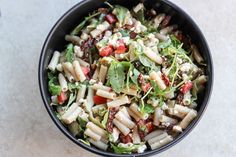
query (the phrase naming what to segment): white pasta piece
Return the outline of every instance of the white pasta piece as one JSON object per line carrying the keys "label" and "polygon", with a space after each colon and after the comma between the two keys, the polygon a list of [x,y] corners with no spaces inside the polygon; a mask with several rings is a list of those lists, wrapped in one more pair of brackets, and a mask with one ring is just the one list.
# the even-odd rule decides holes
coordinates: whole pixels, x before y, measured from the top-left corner
{"label": "white pasta piece", "polygon": [[90,143],[91,143],[96,147],[102,150],[106,151],[108,147],[109,146],[105,143],[99,140],[94,140],[91,138],[88,139]]}
{"label": "white pasta piece", "polygon": [[173,141],[173,137],[169,135],[163,139],[161,139],[161,140],[150,145],[151,149],[153,150],[161,147],[172,141]]}
{"label": "white pasta piece", "polygon": [[61,63],[59,63],[58,65],[57,63],[56,70],[57,70],[61,72],[63,71],[63,68]]}
{"label": "white pasta piece", "polygon": [[79,100],[84,98],[85,96],[86,89],[86,85],[81,84],[83,85],[80,86],[80,90],[79,88],[77,95],[76,102],[79,103]]}
{"label": "white pasta piece", "polygon": [[102,85],[101,83],[96,83],[98,84],[93,84],[92,88],[95,90],[99,90],[99,89],[104,91],[108,91],[108,92],[112,90],[112,88],[107,86]]}
{"label": "white pasta piece", "polygon": [[183,103],[183,104],[187,106],[188,105],[190,105],[191,101],[191,96],[192,96],[189,90],[188,92],[184,94]]}
{"label": "white pasta piece", "polygon": [[162,111],[160,107],[156,107],[155,109],[153,121],[153,124],[156,126],[160,125],[160,119],[163,114],[163,109]]}
{"label": "white pasta piece", "polygon": [[97,28],[90,32],[90,33],[93,38],[95,38],[103,32],[109,28],[110,24],[106,21],[104,21],[104,22],[100,24],[96,27]]}
{"label": "white pasta piece", "polygon": [[142,9],[144,9],[144,7],[143,3],[139,3],[138,5],[133,8],[133,11],[136,13]]}
{"label": "white pasta piece", "polygon": [[122,105],[129,104],[130,103],[130,99],[126,96],[122,96],[114,100],[107,103],[108,108],[117,107],[121,106]]}
{"label": "white pasta piece", "polygon": [[88,35],[86,32],[82,32],[81,36],[80,37],[81,39],[85,41],[86,40],[87,40],[89,36]]}
{"label": "white pasta piece", "polygon": [[96,95],[106,98],[115,100],[114,99],[116,98],[116,93],[112,92],[109,92],[104,90],[98,89],[96,93]]}
{"label": "white pasta piece", "polygon": [[127,110],[127,107],[123,106],[119,108],[121,109],[120,110],[127,118],[131,119],[131,118]]}
{"label": "white pasta piece", "polygon": [[48,68],[52,71],[54,71],[59,61],[60,56],[60,52],[56,51],[54,51],[52,58],[50,61],[49,66],[48,64]]}
{"label": "white pasta piece", "polygon": [[78,61],[76,59],[74,62],[73,60],[73,65],[75,73],[76,76],[79,81],[80,79],[80,82],[84,82],[82,81],[86,80],[86,78],[84,74]]}
{"label": "white pasta piece", "polygon": [[121,122],[123,124],[130,129],[132,129],[135,125],[136,124],[123,113],[124,112],[119,111],[115,116],[115,118]]}
{"label": "white pasta piece", "polygon": [[126,94],[128,95],[137,96],[135,97],[140,97],[137,92],[138,90],[130,88],[128,89],[126,88],[121,91],[121,92]]}
{"label": "white pasta piece", "polygon": [[134,24],[134,30],[132,29],[130,29],[136,33],[138,33],[145,32],[147,29],[147,27],[143,25],[142,25],[140,21],[136,21]]}
{"label": "white pasta piece", "polygon": [[171,115],[175,116],[182,119],[184,118],[186,114],[180,112],[173,108],[169,108],[168,110],[168,114]]}
{"label": "white pasta piece", "polygon": [[69,62],[64,62],[66,63],[62,63],[62,68],[63,66],[64,71],[68,71],[73,77],[76,81],[77,79],[75,72],[75,71],[72,64]]}
{"label": "white pasta piece", "polygon": [[120,122],[120,121],[115,118],[114,120],[113,118],[113,122],[114,124],[125,136],[129,134],[130,130],[130,129]]}
{"label": "white pasta piece", "polygon": [[180,71],[185,72],[189,72],[192,67],[192,64],[188,63],[184,63],[180,65]]}
{"label": "white pasta piece", "polygon": [[85,54],[84,53],[79,46],[75,45],[77,46],[74,46],[74,52],[77,57],[81,57]]}
{"label": "white pasta piece", "polygon": [[151,51],[153,50],[148,47],[145,47],[144,50],[144,54],[151,60],[158,64],[162,64],[163,60],[161,56],[155,52]]}
{"label": "white pasta piece", "polygon": [[86,98],[87,100],[86,109],[89,113],[90,112],[92,107],[93,107],[94,103],[93,99],[94,93],[94,91],[90,85],[88,88],[88,93]]}
{"label": "white pasta piece", "polygon": [[166,27],[160,30],[160,34],[164,35],[168,34],[173,31],[173,30],[177,28],[177,25],[173,25]]}
{"label": "white pasta piece", "polygon": [[62,120],[67,124],[69,124],[76,120],[76,119],[82,111],[82,108],[78,107],[70,114],[70,115],[64,118],[63,116],[65,115],[62,116]]}
{"label": "white pasta piece", "polygon": [[101,138],[102,137],[91,130],[92,129],[86,128],[86,130],[84,132],[85,135],[90,137],[91,138],[96,141],[99,141]]}
{"label": "white pasta piece", "polygon": [[66,111],[62,116],[62,119],[66,119],[68,117],[75,111],[78,106],[78,103],[73,103]]}
{"label": "white pasta piece", "polygon": [[180,126],[176,125],[175,125],[172,130],[177,133],[181,133],[182,132],[182,128]]}
{"label": "white pasta piece", "polygon": [[137,144],[141,142],[141,141],[140,137],[138,133],[138,129],[136,125],[133,130],[132,136],[132,140],[134,144]]}
{"label": "white pasta piece", "polygon": [[159,120],[161,121],[159,122],[166,123],[173,124],[173,125],[178,123],[179,122],[175,119],[164,115],[162,115]]}
{"label": "white pasta piece", "polygon": [[79,58],[76,59],[79,61],[79,62],[81,66],[89,68],[90,66],[91,65],[87,62],[86,62],[83,60]]}
{"label": "white pasta piece", "polygon": [[65,38],[65,40],[73,43],[77,45],[80,45],[82,40],[81,41],[80,37],[72,35],[66,35]]}
{"label": "white pasta piece", "polygon": [[75,81],[75,79],[68,70],[64,69],[65,74],[68,80],[71,82]]}
{"label": "white pasta piece", "polygon": [[162,130],[156,130],[154,131],[153,131],[144,137],[145,141],[147,141],[156,137],[164,133],[164,131]]}
{"label": "white pasta piece", "polygon": [[92,79],[97,80],[99,73],[99,68],[97,67],[92,77]]}
{"label": "white pasta piece", "polygon": [[165,132],[164,132],[159,135],[148,140],[148,143],[150,146],[154,143],[158,142],[162,139],[163,139],[169,135]]}
{"label": "white pasta piece", "polygon": [[193,55],[194,59],[198,62],[196,63],[202,63],[204,60],[200,53],[199,52],[198,47],[197,49],[196,45],[193,44],[192,43],[191,48],[193,52]]}
{"label": "white pasta piece", "polygon": [[118,141],[120,132],[116,127],[113,127],[113,130],[111,134],[112,138],[111,137],[111,142],[115,142],[114,143]]}
{"label": "white pasta piece", "polygon": [[195,110],[191,110],[180,123],[179,125],[182,129],[186,129],[187,127],[193,119],[197,116],[197,112]]}
{"label": "white pasta piece", "polygon": [[104,83],[106,78],[108,67],[103,65],[101,65],[99,72],[98,78],[100,82]]}
{"label": "white pasta piece", "polygon": [[158,33],[157,32],[155,36],[157,36],[155,37],[162,41],[166,41],[170,38],[168,36]]}
{"label": "white pasta piece", "polygon": [[191,111],[191,109],[187,107],[181,105],[175,104],[174,109],[175,110],[186,115],[187,114]]}
{"label": "white pasta piece", "polygon": [[131,110],[128,108],[127,109],[127,110],[130,116],[133,117],[136,121],[140,121],[138,120],[142,119]]}
{"label": "white pasta piece", "polygon": [[93,123],[92,122],[88,122],[86,126],[86,127],[90,129],[94,132],[102,137],[106,138],[106,131],[101,128]]}
{"label": "white pasta piece", "polygon": [[165,14],[163,12],[162,14],[158,14],[154,19],[154,23],[157,28],[164,19],[165,18]]}
{"label": "white pasta piece", "polygon": [[60,86],[63,92],[66,92],[68,89],[67,82],[63,74],[59,73],[58,78]]}
{"label": "white pasta piece", "polygon": [[151,80],[153,80],[157,83],[158,87],[162,90],[165,90],[166,88],[166,86],[164,82],[158,74],[157,72],[153,71],[149,74]]}
{"label": "white pasta piece", "polygon": [[136,103],[132,103],[130,106],[130,110],[131,110],[138,116],[142,119],[147,119],[148,118],[148,114],[142,114],[139,110],[139,108],[137,104]]}

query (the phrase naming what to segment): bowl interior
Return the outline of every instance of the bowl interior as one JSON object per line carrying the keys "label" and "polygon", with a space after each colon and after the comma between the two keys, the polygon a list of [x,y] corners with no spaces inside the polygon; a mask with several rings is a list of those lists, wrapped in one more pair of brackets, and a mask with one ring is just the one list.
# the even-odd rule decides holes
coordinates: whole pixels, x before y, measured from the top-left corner
{"label": "bowl interior", "polygon": [[[56,50],[61,51],[65,48],[66,42],[64,39],[65,35],[69,33],[75,26],[79,24],[88,13],[92,12],[102,6],[105,6],[102,0],[87,0],[77,4],[62,16],[54,26],[50,32],[45,42],[41,53],[39,65],[39,81],[40,89],[45,106],[51,117],[60,130],[68,137],[74,142],[78,144],[84,148],[88,150],[101,155],[110,156],[130,156],[128,155],[120,155],[99,150],[94,147],[90,147],[80,142],[70,134],[57,118],[52,109],[50,105],[50,95],[48,91],[47,82],[47,72],[46,68],[49,62],[53,52]],[[197,46],[202,55],[206,61],[207,65],[206,73],[208,77],[208,82],[205,91],[199,96],[198,103],[199,104],[197,109],[198,115],[188,127],[186,130],[170,143],[162,147],[162,148],[150,151],[140,154],[132,154],[132,156],[145,156],[158,153],[163,151],[175,144],[188,134],[192,128],[196,125],[204,111],[211,93],[212,86],[213,80],[213,70],[211,57],[210,52],[204,37],[201,32],[197,26],[189,16],[178,7],[169,1],[149,0],[144,2],[145,6],[148,8],[153,8],[159,13],[163,12],[172,16],[171,24],[178,24],[179,28],[186,34],[190,36],[192,40]],[[112,4],[119,4],[131,8],[137,4],[138,4],[138,0],[109,0],[108,2]]]}

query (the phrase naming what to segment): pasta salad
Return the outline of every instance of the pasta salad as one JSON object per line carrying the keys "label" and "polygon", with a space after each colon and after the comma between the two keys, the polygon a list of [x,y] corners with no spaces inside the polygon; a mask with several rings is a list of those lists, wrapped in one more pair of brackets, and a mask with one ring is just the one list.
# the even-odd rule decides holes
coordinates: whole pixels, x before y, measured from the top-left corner
{"label": "pasta salad", "polygon": [[130,10],[122,6],[105,3],[109,6],[106,8],[100,8],[86,18],[69,34],[64,37],[68,43],[62,52],[55,51],[48,65],[48,89],[51,95],[51,104],[58,118],[71,134],[80,141],[88,145],[94,146],[99,149],[120,154],[142,153],[146,150],[150,150],[157,149],[169,143],[180,134],[185,129],[197,115],[197,104],[198,94],[204,89],[207,79],[205,72],[206,65],[196,46],[192,43],[191,39],[180,30],[177,25],[171,23],[171,16],[162,13],[158,13],[153,9],[147,10],[142,3],[139,4]]}

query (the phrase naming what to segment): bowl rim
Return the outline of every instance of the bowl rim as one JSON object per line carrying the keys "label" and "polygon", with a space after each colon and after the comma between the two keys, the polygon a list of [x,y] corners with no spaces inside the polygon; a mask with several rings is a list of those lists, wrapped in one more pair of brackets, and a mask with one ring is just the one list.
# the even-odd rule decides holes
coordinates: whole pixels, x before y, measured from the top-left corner
{"label": "bowl rim", "polygon": [[73,12],[78,9],[82,5],[88,2],[85,0],[83,0],[76,4],[63,14],[57,21],[53,26],[49,32],[46,38],[42,48],[39,60],[38,71],[38,80],[40,92],[45,107],[52,120],[64,135],[76,144],[85,149],[96,154],[106,156],[122,157],[129,156],[148,156],[160,153],[170,148],[178,143],[193,130],[199,122],[206,110],[211,96],[213,87],[214,79],[214,71],[213,62],[210,50],[206,40],[203,34],[200,29],[194,21],[188,14],[175,4],[174,3],[169,1],[170,0],[161,1],[167,5],[172,9],[184,16],[184,18],[188,20],[193,26],[194,27],[201,38],[207,51],[208,58],[209,62],[208,65],[211,71],[210,72],[208,86],[209,89],[206,94],[205,94],[203,103],[200,105],[203,105],[202,109],[198,114],[198,115],[190,125],[177,137],[171,142],[161,147],[161,148],[143,152],[144,153],[124,154],[116,154],[111,152],[107,152],[102,150],[97,149],[96,147],[92,147],[85,144],[76,139],[73,135],[70,134],[68,130],[64,127],[51,109],[49,104],[47,102],[47,98],[43,85],[44,80],[43,77],[43,71],[46,69],[43,69],[43,64],[44,60],[43,60],[46,54],[46,48],[52,36],[57,29],[58,26]]}

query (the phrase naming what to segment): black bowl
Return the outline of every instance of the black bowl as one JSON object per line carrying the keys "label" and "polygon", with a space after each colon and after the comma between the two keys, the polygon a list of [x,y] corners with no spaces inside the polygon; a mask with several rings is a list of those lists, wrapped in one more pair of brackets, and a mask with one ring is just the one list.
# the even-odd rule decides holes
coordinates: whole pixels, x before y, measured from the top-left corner
{"label": "black bowl", "polygon": [[[206,41],[203,35],[198,27],[192,19],[181,9],[174,4],[168,1],[152,0],[148,0],[144,2],[147,8],[154,8],[159,12],[163,12],[168,14],[173,17],[171,23],[176,23],[183,32],[191,37],[192,41],[196,44],[205,60],[207,65],[206,73],[208,77],[208,82],[205,90],[200,96],[198,102],[198,115],[184,131],[178,137],[168,144],[158,149],[154,150],[147,151],[141,154],[123,155],[116,154],[100,150],[94,147],[90,147],[79,141],[74,137],[70,133],[62,124],[58,119],[55,114],[50,105],[50,95],[48,91],[47,80],[47,72],[46,68],[52,55],[55,50],[63,50],[66,44],[64,37],[67,34],[86,16],[91,12],[97,9],[102,6],[104,7],[104,1],[100,0],[87,0],[79,3],[72,8],[61,17],[53,27],[48,35],[44,44],[42,50],[39,63],[39,69],[38,73],[39,77],[39,85],[43,101],[46,108],[49,114],[54,122],[61,131],[70,139],[75,143],[85,149],[89,151],[100,155],[107,156],[119,157],[132,156],[147,156],[159,153],[171,147],[176,144],[181,140],[195,127],[202,116],[205,110],[210,97],[213,83],[213,68],[211,55]],[[139,2],[136,0],[110,0],[109,2],[112,4],[119,4],[130,8],[136,5]]]}

